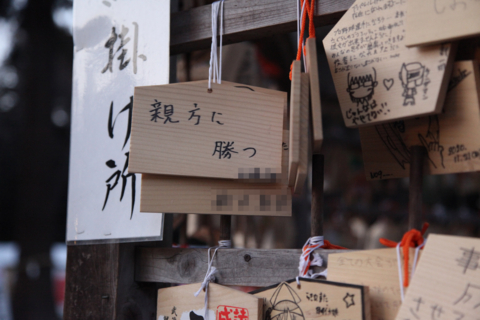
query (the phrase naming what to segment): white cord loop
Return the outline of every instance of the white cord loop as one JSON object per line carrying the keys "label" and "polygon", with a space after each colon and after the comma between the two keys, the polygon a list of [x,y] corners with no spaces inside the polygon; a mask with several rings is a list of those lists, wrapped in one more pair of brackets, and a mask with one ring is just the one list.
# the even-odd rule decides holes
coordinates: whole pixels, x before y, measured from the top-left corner
{"label": "white cord loop", "polygon": [[[298,269],[299,271],[299,276],[296,277],[297,283],[299,286],[300,284],[299,278],[317,278],[321,276],[327,276],[327,269],[319,273],[313,273],[313,270],[309,269],[309,267],[317,266],[320,267],[323,265],[323,260],[320,255],[313,252],[318,249],[324,245],[324,236],[316,236],[308,239],[302,249],[302,255],[300,256]],[[311,254],[313,256],[313,260],[310,261]]]}
{"label": "white cord loop", "polygon": [[426,242],[426,240],[424,240],[424,242],[416,248],[415,253],[414,261],[412,271],[412,278],[414,273],[415,272],[418,259],[419,251],[425,246]]}
{"label": "white cord loop", "polygon": [[[301,22],[303,21],[303,17],[305,8],[306,1],[304,1],[303,5],[300,12],[300,0],[298,0],[297,3],[297,51],[298,49],[298,45],[300,41],[301,27]],[[302,51],[301,49],[303,59],[304,67],[305,72],[308,72],[306,58],[305,60],[304,49],[305,42],[303,38],[302,41]]]}
{"label": "white cord loop", "polygon": [[396,247],[397,256],[398,270],[399,278],[400,290],[402,302],[404,301],[404,294],[403,279],[401,263],[400,246],[400,242],[399,242]]}
{"label": "white cord loop", "polygon": [[216,254],[219,248],[231,248],[232,246],[231,240],[219,240],[219,246],[215,247],[214,254],[210,260],[210,251],[212,248],[208,248],[208,266],[206,275],[198,291],[194,295],[196,298],[202,290],[205,290],[205,297],[204,301],[205,303],[205,307],[204,320],[208,320],[208,284],[215,281],[215,275],[218,271],[216,267],[213,266],[213,262]]}
{"label": "white cord loop", "polygon": [[[222,62],[223,21],[223,5],[224,0],[220,0],[212,3],[212,11],[211,15],[212,23],[212,35],[211,52],[209,69],[208,88],[211,91],[211,85],[212,81],[221,84]],[[220,12],[220,45],[219,52],[218,54],[217,43],[218,19],[219,10]]]}
{"label": "white cord loop", "polygon": [[[399,242],[396,247],[397,256],[398,270],[400,286],[401,298],[403,303],[404,297],[403,274],[402,271],[401,263],[400,246],[400,242]],[[426,240],[424,242],[415,249],[415,255],[413,264],[411,272],[411,278],[413,278],[414,272],[415,272],[418,259],[419,251],[425,246]]]}

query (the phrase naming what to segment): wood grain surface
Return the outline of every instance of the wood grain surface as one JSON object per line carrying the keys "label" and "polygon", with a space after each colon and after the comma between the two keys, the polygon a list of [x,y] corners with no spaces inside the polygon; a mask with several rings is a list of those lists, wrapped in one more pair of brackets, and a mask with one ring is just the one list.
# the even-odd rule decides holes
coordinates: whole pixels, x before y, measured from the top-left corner
{"label": "wood grain surface", "polygon": [[416,0],[409,0],[407,3],[406,38],[405,44],[409,47],[414,46],[422,46],[436,44],[480,35],[480,2],[472,0],[463,1],[453,0],[436,0],[432,1]]}
{"label": "wood grain surface", "polygon": [[241,172],[268,171],[279,174],[281,170],[281,149],[284,112],[284,98],[279,95],[268,95],[257,92],[245,85],[212,84],[213,93],[207,92],[206,80],[167,85],[135,87],[130,153],[129,172],[215,178],[238,179]]}
{"label": "wood grain surface", "polygon": [[301,83],[302,79],[301,74],[301,61],[293,61],[290,98],[290,124],[289,155],[288,178],[288,185],[293,188],[295,185],[297,174],[297,170],[300,160],[300,146],[301,124],[301,106],[302,88]]}
{"label": "wood grain surface", "polygon": [[[298,276],[298,263],[301,253],[301,249],[280,249],[276,250],[262,249],[219,249],[213,265],[220,269],[216,277],[217,283],[226,285],[261,286],[272,285]],[[188,283],[202,282],[207,269],[207,249],[183,249],[173,248],[169,249],[143,248],[137,248],[135,276],[136,281],[145,282]],[[333,253],[337,253],[341,250],[318,250],[316,251],[322,258],[328,267],[328,256]],[[314,270],[318,272],[325,269],[323,267]]]}
{"label": "wood grain surface", "polygon": [[308,38],[306,41],[306,57],[308,68],[308,73],[310,77],[310,94],[311,112],[312,134],[312,150],[314,154],[320,153],[323,140],[323,132],[322,115],[320,93],[319,74],[317,57],[316,40],[315,38]]}
{"label": "wood grain surface", "polygon": [[445,319],[478,319],[480,303],[480,272],[478,264],[480,257],[480,239],[476,238],[429,234],[423,253],[396,319],[439,319],[439,315]]}
{"label": "wood grain surface", "polygon": [[357,0],[325,38],[323,42],[346,127],[357,127],[440,113],[444,102],[455,53],[452,45],[448,44],[417,48],[406,48],[405,43],[405,23],[408,12],[406,1],[392,1],[381,5],[374,1]]}
{"label": "wood grain surface", "polygon": [[342,319],[357,320],[370,320],[370,307],[369,288],[365,286],[311,279],[300,279],[300,285],[294,279],[272,286],[250,292],[257,297],[264,298],[264,309],[265,315],[264,319],[274,318],[285,319],[286,313],[292,314],[291,319],[300,319],[311,320],[318,319],[333,320],[338,318]]}
{"label": "wood grain surface", "polygon": [[309,104],[310,100],[309,73],[301,73],[301,88],[300,111],[300,119],[299,123],[300,127],[299,152],[299,162],[298,162],[296,179],[294,187],[294,193],[299,194],[303,192],[308,173],[309,162],[309,154],[310,142],[311,140],[309,135],[310,115]]}
{"label": "wood grain surface", "polygon": [[[263,315],[263,299],[254,296],[231,288],[219,285],[214,283],[210,283],[208,289],[208,313],[209,319],[240,320],[261,320]],[[196,298],[194,295],[202,284],[200,283],[160,289],[158,290],[157,311],[157,320],[166,320],[170,319],[175,320],[191,320],[204,318],[205,310],[205,292],[202,290]]]}
{"label": "wood grain surface", "polygon": [[480,79],[477,61],[462,61],[455,63],[444,108],[442,114],[362,128],[360,134],[364,163],[367,179],[374,180],[393,178],[408,177],[412,160],[411,147],[417,145],[424,146],[428,152],[424,162],[424,174],[441,174],[476,171],[480,170],[480,142],[478,138],[480,134]]}
{"label": "wood grain surface", "polygon": [[[224,27],[223,44],[225,45],[238,42],[257,39],[277,34],[292,32],[297,29],[297,8],[296,3],[289,0],[264,0],[260,1],[250,0],[227,0],[224,4]],[[176,54],[210,48],[211,42],[211,4],[172,14],[170,32],[170,54]],[[316,27],[324,26],[336,23],[354,1],[350,0],[316,0],[314,21]]]}

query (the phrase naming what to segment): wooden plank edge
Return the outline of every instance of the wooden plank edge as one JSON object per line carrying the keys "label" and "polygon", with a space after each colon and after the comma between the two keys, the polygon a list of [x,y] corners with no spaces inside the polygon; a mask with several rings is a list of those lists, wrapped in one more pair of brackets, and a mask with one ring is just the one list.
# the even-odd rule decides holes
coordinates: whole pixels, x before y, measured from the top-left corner
{"label": "wooden plank edge", "polygon": [[[217,277],[217,283],[224,285],[263,286],[270,285],[298,276],[298,263],[302,249],[218,249],[214,264],[219,270]],[[139,282],[180,283],[185,284],[202,282],[207,268],[207,249],[158,248],[137,247],[135,262],[135,280]],[[325,263],[324,267],[314,269],[315,273],[324,270],[328,263],[328,255],[333,253],[348,252],[353,250],[327,250],[321,249],[314,251],[321,256]],[[171,270],[177,270],[177,274],[171,274]]]}
{"label": "wooden plank edge", "polygon": [[[264,0],[262,4],[262,12],[252,17],[250,9],[231,15],[226,14],[231,1],[226,1],[224,26],[223,44],[225,45],[250,40],[254,40],[270,36],[296,31],[297,26],[296,15],[296,7],[288,2],[279,2],[272,0]],[[172,55],[199,50],[208,49],[211,45],[211,4],[171,14],[170,35],[170,54]],[[314,22],[316,27],[335,24],[355,1],[353,0],[316,0]],[[253,2],[250,0],[235,0],[235,7],[247,7]],[[237,24],[230,28],[228,19],[250,21],[243,24]],[[265,25],[269,21],[276,21],[276,24]],[[279,3],[286,7],[278,8]],[[282,12],[281,16],[277,12]],[[234,11],[242,11],[237,9]]]}

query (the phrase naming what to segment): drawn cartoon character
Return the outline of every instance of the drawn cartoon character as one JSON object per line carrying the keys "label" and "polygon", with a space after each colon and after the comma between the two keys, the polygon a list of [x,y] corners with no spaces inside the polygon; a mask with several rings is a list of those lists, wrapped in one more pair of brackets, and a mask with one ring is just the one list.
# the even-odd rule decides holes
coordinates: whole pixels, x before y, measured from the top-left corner
{"label": "drawn cartoon character", "polygon": [[358,104],[356,106],[368,107],[369,102],[372,98],[374,93],[374,89],[378,83],[376,80],[376,71],[374,67],[372,71],[373,72],[362,75],[350,77],[350,72],[347,77],[348,86],[347,91],[350,95],[351,101]]}
{"label": "drawn cartoon character", "polygon": [[417,87],[423,86],[427,70],[425,66],[418,62],[414,62],[407,64],[403,63],[401,69],[399,73],[399,77],[402,83],[404,90],[402,96],[405,97],[404,101],[403,106],[411,105],[415,105],[415,96],[417,93]]}
{"label": "drawn cartoon character", "polygon": [[[380,138],[390,153],[404,170],[406,169],[406,164],[410,164],[412,159],[410,148],[405,142],[403,136],[406,131],[404,121],[398,121],[396,122],[388,123],[375,126],[375,128]],[[426,134],[418,133],[418,137],[419,141],[426,149],[428,151],[426,156],[428,160],[434,168],[441,167],[445,169],[443,152],[445,148],[440,142],[440,126],[438,116],[434,115],[435,116],[429,116],[429,122]]]}
{"label": "drawn cartoon character", "polygon": [[280,284],[274,292],[270,300],[272,307],[267,310],[266,318],[273,320],[305,320],[302,310],[298,304],[301,300],[297,293],[285,282]]}

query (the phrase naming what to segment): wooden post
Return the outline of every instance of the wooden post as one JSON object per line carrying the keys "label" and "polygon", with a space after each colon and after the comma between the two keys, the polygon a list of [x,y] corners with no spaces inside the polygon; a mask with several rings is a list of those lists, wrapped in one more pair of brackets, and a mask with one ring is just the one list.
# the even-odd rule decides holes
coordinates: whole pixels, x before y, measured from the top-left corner
{"label": "wooden post", "polygon": [[324,231],[323,228],[323,217],[324,195],[324,191],[323,187],[324,183],[324,156],[320,154],[314,154],[312,164],[312,194],[311,217],[311,237],[316,236],[322,236]]}
{"label": "wooden post", "polygon": [[229,215],[221,215],[220,220],[220,240],[231,240],[231,218],[233,218]]}
{"label": "wooden post", "polygon": [[426,153],[425,147],[421,146],[413,146],[411,149],[412,158],[410,166],[410,175],[409,198],[409,209],[408,228],[409,230],[414,228],[421,231],[422,224],[424,219],[422,212],[422,198],[423,176],[424,160]]}
{"label": "wooden post", "polygon": [[145,320],[155,318],[156,310],[156,297],[159,286],[154,283],[143,283],[135,281],[134,274],[136,247],[141,247],[153,246],[167,248],[171,248],[173,218],[172,214],[165,214],[164,225],[164,241],[160,242],[125,243],[89,245],[68,246],[64,311],[64,320],[85,319],[102,319],[115,320],[132,319]]}

